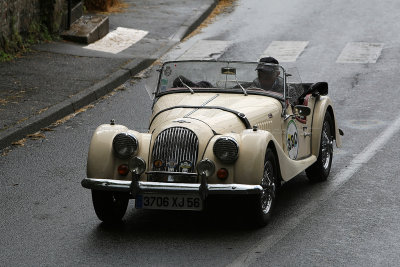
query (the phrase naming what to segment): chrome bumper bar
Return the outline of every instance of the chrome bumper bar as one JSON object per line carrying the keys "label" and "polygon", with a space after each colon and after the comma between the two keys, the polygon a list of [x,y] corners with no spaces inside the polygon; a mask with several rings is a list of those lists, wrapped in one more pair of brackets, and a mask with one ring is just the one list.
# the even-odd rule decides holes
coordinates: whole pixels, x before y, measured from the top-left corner
{"label": "chrome bumper bar", "polygon": [[[201,189],[201,184],[187,183],[174,183],[152,182],[148,182],[138,181],[138,187],[134,190],[139,193],[164,193],[187,194],[193,194],[200,193]],[[209,195],[238,194],[260,194],[262,191],[262,187],[258,185],[230,184],[207,184],[206,187]],[[131,181],[107,179],[84,178],[81,183],[84,188],[98,190],[131,192]]]}

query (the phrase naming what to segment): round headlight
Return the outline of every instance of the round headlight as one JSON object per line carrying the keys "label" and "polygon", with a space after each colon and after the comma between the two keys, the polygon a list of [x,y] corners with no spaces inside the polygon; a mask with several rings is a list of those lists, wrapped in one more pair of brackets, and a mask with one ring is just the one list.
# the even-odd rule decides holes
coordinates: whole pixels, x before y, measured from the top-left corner
{"label": "round headlight", "polygon": [[218,139],[217,139],[213,147],[213,151],[216,157],[224,163],[231,163],[235,162],[238,157],[239,149],[238,143],[232,138],[230,137],[222,137]]}
{"label": "round headlight", "polygon": [[113,146],[116,156],[122,159],[126,159],[129,158],[135,154],[138,149],[139,146],[138,141],[134,136],[127,133],[119,133],[114,137],[113,142]]}

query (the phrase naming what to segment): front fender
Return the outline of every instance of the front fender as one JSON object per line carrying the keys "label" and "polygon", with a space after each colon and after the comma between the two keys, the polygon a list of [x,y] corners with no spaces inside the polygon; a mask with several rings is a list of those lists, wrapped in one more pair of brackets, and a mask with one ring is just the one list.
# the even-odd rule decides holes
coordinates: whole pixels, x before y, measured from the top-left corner
{"label": "front fender", "polygon": [[204,154],[203,158],[211,159],[215,164],[217,171],[222,168],[228,169],[229,174],[229,178],[224,181],[219,180],[215,174],[208,179],[209,183],[245,184],[252,185],[259,185],[262,177],[265,153],[267,144],[266,140],[272,137],[271,133],[261,130],[257,131],[245,130],[241,134],[235,133],[229,133],[222,136],[230,136],[238,142],[239,146],[239,155],[237,160],[231,164],[227,164],[222,162],[216,158],[213,152],[213,147],[215,142],[221,135],[214,136],[210,141]]}
{"label": "front fender", "polygon": [[130,130],[126,127],[122,125],[113,125],[105,124],[98,127],[93,134],[90,145],[87,161],[87,178],[94,178],[115,179],[124,180],[131,180],[131,175],[123,176],[119,175],[118,170],[118,166],[122,164],[128,164],[128,160],[124,160],[117,158],[114,154],[112,144],[114,137],[119,133],[129,133],[133,135],[138,139],[139,144],[139,148],[137,155],[146,160],[148,159],[148,151],[151,135],[149,134],[143,134],[136,131]]}
{"label": "front fender", "polygon": [[[224,164],[215,157],[213,153],[213,146],[216,140],[221,137],[221,136],[214,136],[210,141],[203,158],[208,158],[214,161],[216,166],[216,170],[223,168],[227,169],[230,175],[228,179],[223,183],[245,184],[252,185],[259,185],[263,174],[265,155],[268,145],[273,144],[274,150],[278,158],[279,163],[281,162],[285,165],[279,164],[281,176],[284,180],[287,180],[289,176],[293,177],[293,171],[297,175],[299,167],[294,166],[294,162],[287,157],[281,148],[279,143],[270,132],[262,130],[252,131],[254,130],[245,130],[240,134],[234,133],[230,133],[223,136],[229,136],[234,138],[239,144],[239,156],[235,163],[231,164]],[[222,183],[215,174],[209,178],[209,183]],[[282,166],[286,166],[287,168],[283,168]],[[294,169],[289,168],[293,167]]]}
{"label": "front fender", "polygon": [[313,164],[316,160],[315,155],[302,160],[293,160],[288,157],[282,149],[279,143],[270,132],[261,130],[256,131],[250,130],[245,130],[240,134],[231,133],[222,136],[230,136],[239,142],[239,156],[235,163],[231,164],[224,164],[215,157],[213,153],[213,146],[215,142],[220,136],[214,136],[210,141],[203,158],[208,158],[214,161],[216,166],[216,170],[223,168],[227,169],[230,175],[228,179],[224,181],[219,180],[215,174],[209,178],[209,183],[225,183],[255,185],[259,185],[263,174],[265,155],[267,148],[271,147],[276,155],[281,178],[286,182]]}
{"label": "front fender", "polygon": [[256,131],[250,130],[244,130],[241,135],[240,142],[240,155],[235,165],[235,174],[236,182],[243,184],[259,185],[261,181],[263,175],[265,156],[266,151],[268,143],[274,138],[271,133],[266,131],[260,130]]}
{"label": "front fender", "polygon": [[287,181],[294,177],[311,165],[316,161],[316,157],[312,156],[302,160],[291,160],[283,150],[279,143],[270,132],[259,130],[260,131],[244,130],[241,136],[241,149],[239,158],[235,165],[235,173],[236,183],[239,183],[255,185],[259,185],[263,175],[265,156],[266,151],[269,146],[272,149],[276,156],[279,170],[281,178],[285,181]]}

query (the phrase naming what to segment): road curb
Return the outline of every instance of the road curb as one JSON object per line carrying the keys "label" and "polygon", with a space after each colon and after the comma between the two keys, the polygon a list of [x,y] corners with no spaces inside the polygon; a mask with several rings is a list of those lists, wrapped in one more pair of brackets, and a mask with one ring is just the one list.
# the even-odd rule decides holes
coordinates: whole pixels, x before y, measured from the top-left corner
{"label": "road curb", "polygon": [[211,5],[204,5],[195,11],[169,39],[168,43],[152,56],[148,58],[133,59],[118,70],[112,73],[106,78],[90,87],[85,89],[62,102],[52,106],[43,112],[30,118],[23,122],[1,132],[0,133],[0,150],[10,146],[13,142],[26,137],[26,135],[34,133],[60,119],[99,99],[123,83],[131,77],[148,67],[180,41],[192,32],[195,28],[199,26],[218,4],[219,0],[214,0]]}
{"label": "road curb", "polygon": [[[185,21],[182,25],[169,39],[175,41],[180,41],[183,39],[196,29],[204,20],[204,19],[208,17],[217,5],[219,1],[220,0],[214,0],[214,2],[210,5],[204,5],[197,10],[195,10],[188,20]],[[193,18],[197,18],[194,20],[193,22]]]}

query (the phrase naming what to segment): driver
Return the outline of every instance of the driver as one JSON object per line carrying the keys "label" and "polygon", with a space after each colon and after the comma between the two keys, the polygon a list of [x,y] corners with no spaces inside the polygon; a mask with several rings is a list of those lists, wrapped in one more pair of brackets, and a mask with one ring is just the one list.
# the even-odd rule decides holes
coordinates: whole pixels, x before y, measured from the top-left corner
{"label": "driver", "polygon": [[283,93],[283,80],[280,76],[279,65],[279,61],[272,57],[264,57],[259,60],[259,63],[256,69],[258,78],[255,79],[254,82],[256,86],[265,90],[276,91],[274,92]]}

